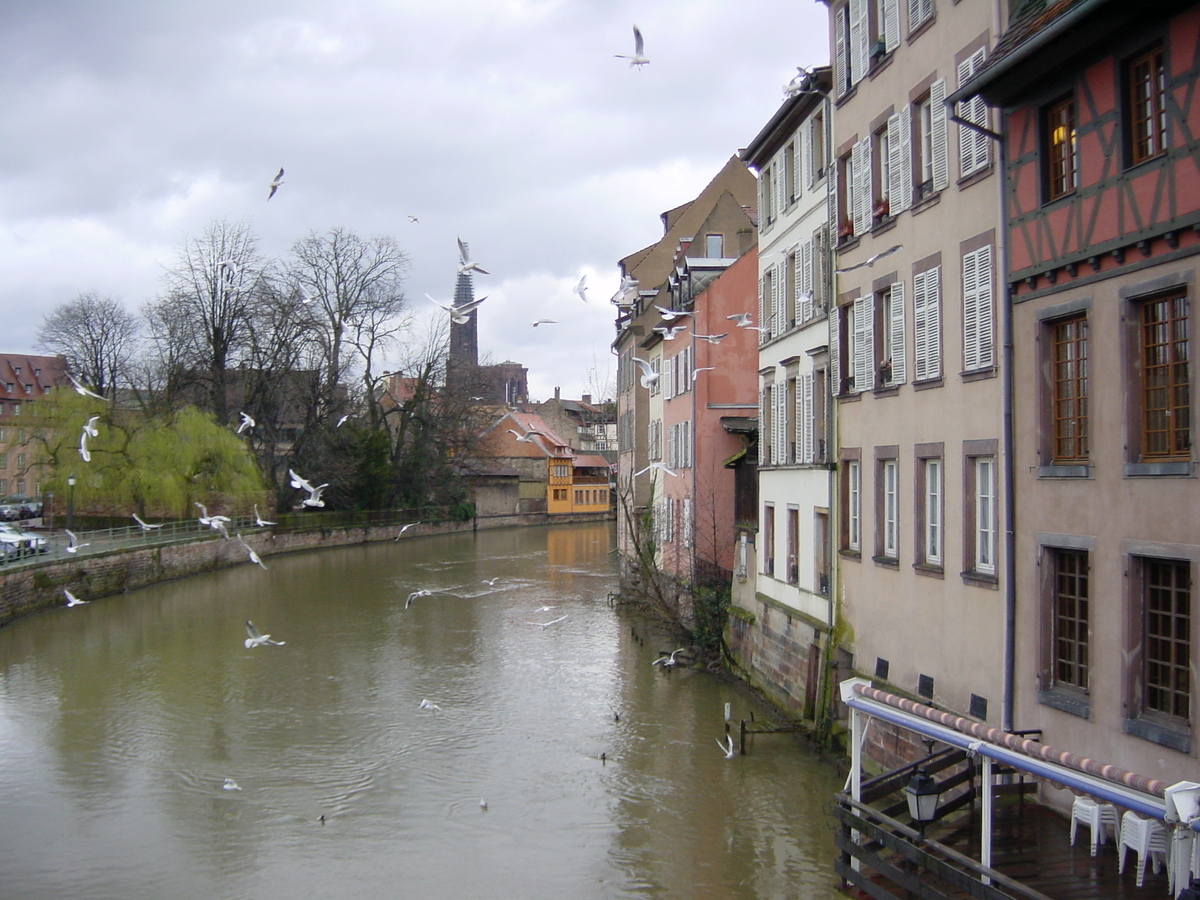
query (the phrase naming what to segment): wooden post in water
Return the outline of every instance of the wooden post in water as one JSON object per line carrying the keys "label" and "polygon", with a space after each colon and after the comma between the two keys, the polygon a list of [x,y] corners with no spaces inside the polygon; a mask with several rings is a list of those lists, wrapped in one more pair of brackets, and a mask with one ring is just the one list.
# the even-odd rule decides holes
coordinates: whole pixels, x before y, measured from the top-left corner
{"label": "wooden post in water", "polygon": [[746,722],[744,719],[740,721],[740,754],[745,756],[746,750]]}

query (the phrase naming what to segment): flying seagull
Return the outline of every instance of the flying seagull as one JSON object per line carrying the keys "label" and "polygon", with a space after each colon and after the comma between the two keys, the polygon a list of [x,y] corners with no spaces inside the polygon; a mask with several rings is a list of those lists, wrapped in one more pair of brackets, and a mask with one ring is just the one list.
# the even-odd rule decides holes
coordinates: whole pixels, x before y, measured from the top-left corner
{"label": "flying seagull", "polygon": [[84,433],[93,438],[97,438],[99,433],[95,423],[99,420],[99,416],[92,416],[82,427]]}
{"label": "flying seagull", "polygon": [[91,455],[87,446],[88,434],[86,430],[84,430],[80,437],[79,453],[84,462],[91,462]]}
{"label": "flying seagull", "polygon": [[414,522],[403,525],[400,529],[397,535],[394,539],[394,541],[399,541],[402,535],[409,529],[418,525],[422,523],[418,522]]}
{"label": "flying seagull", "polygon": [[710,365],[710,367],[698,367],[692,370],[692,379],[693,383],[697,380],[698,374],[703,371],[714,370],[717,368]]}
{"label": "flying seagull", "polygon": [[135,512],[132,516],[140,527],[142,531],[149,531],[163,528],[163,524],[151,524],[146,522],[139,517]]}
{"label": "flying seagull", "polygon": [[765,329],[752,325],[752,316],[748,313],[739,313],[725,317],[735,321],[737,327],[761,332]]}
{"label": "flying seagull", "polygon": [[586,274],[581,276],[578,283],[572,290],[573,293],[579,296],[582,301],[587,302],[586,293],[587,288],[586,285]]}
{"label": "flying seagull", "polygon": [[256,426],[256,421],[244,411],[240,412],[241,422],[236,431],[237,434],[241,434],[245,430],[250,429]]}
{"label": "flying seagull", "polygon": [[246,543],[239,533],[237,536],[239,541],[248,553],[250,561],[258,565],[265,570],[268,569],[252,547]]}
{"label": "flying seagull", "polygon": [[728,336],[728,332],[726,333],[710,335],[704,335],[693,332],[693,336],[697,339],[707,341],[713,344],[719,343],[723,339]]}
{"label": "flying seagull", "polygon": [[639,476],[652,469],[659,469],[671,476],[676,476],[677,473],[673,472],[662,463],[660,462],[653,462],[646,467],[634,473],[634,477]]}
{"label": "flying seagull", "polygon": [[495,586],[500,579],[500,577],[495,577],[491,579],[484,579],[481,583],[491,586]]}
{"label": "flying seagull", "polygon": [[734,744],[731,735],[726,734],[726,742],[724,743],[719,739],[716,741],[718,745],[724,753],[726,759],[733,759],[735,756]]}
{"label": "flying seagull", "polygon": [[320,498],[322,491],[329,486],[328,483],[313,487],[310,482],[300,476],[289,468],[290,483],[293,488],[306,490],[309,494],[309,497],[302,501],[302,505],[312,507],[323,507],[324,503]]}
{"label": "flying seagull", "polygon": [[87,396],[104,401],[105,398],[84,386],[72,373],[66,372],[67,376],[73,385],[76,392],[83,396]]}
{"label": "flying seagull", "polygon": [[664,653],[651,663],[652,666],[659,665],[666,667],[672,667],[678,664],[676,660],[677,654],[685,651],[685,648],[679,648],[668,655]]}
{"label": "flying seagull", "polygon": [[465,324],[469,321],[468,315],[487,299],[487,296],[458,305],[450,304],[448,305],[436,300],[427,293],[424,295],[436,305],[447,311],[452,321],[458,324]]}
{"label": "flying seagull", "polygon": [[341,416],[335,426],[335,427],[339,428],[350,418],[349,413],[345,415]]}
{"label": "flying seagull", "polygon": [[532,327],[537,327],[542,324],[557,324],[557,320],[544,319],[540,319],[532,322]]}
{"label": "flying seagull", "polygon": [[286,642],[271,640],[269,635],[260,634],[251,621],[246,620],[246,629],[248,636],[244,643],[246,649],[251,649],[258,646],[265,645],[283,646]]}
{"label": "flying seagull", "polygon": [[530,442],[535,443],[533,436],[536,435],[541,435],[545,437],[544,433],[534,429],[530,429],[523,435],[518,432],[514,429],[507,429],[508,433],[515,435],[518,442]]}
{"label": "flying seagull", "polygon": [[65,548],[67,552],[73,554],[77,553],[79,549],[90,545],[90,542],[78,543],[77,537],[72,531],[64,530],[69,540],[69,545]]}
{"label": "flying seagull", "polygon": [[201,511],[201,515],[197,518],[200,524],[207,525],[220,533],[228,540],[229,536],[228,532],[225,525],[232,520],[228,517],[219,515],[209,515],[205,505],[198,502],[193,503]]}
{"label": "flying seagull", "polygon": [[225,777],[222,788],[228,791],[241,791],[242,789],[232,777]]}
{"label": "flying seagull", "polygon": [[895,245],[885,250],[872,256],[865,261],[848,267],[834,270],[838,274],[844,274],[863,267],[870,267],[879,260],[901,249],[903,245]]}
{"label": "flying seagull", "polygon": [[420,221],[416,215],[410,214],[407,217],[410,223],[419,223]]}
{"label": "flying seagull", "polygon": [[90,601],[81,600],[74,595],[70,590],[64,588],[63,591],[67,601],[67,607],[72,607],[88,603]]}
{"label": "flying seagull", "polygon": [[614,56],[618,58],[625,58],[630,60],[630,67],[640,67],[650,63],[649,59],[644,54],[644,42],[643,37],[638,26],[634,23],[633,28],[634,40],[635,44],[634,55],[615,54]]}
{"label": "flying seagull", "polygon": [[489,274],[489,272],[470,259],[467,245],[459,238],[457,238],[458,247],[460,255],[461,264],[458,270],[458,274],[465,274],[474,271],[483,274]]}
{"label": "flying seagull", "polygon": [[665,308],[655,303],[655,308],[659,310],[661,317],[663,321],[669,323],[680,317],[693,315],[690,312],[673,310]]}
{"label": "flying seagull", "polygon": [[635,357],[631,359],[638,366],[641,371],[640,382],[641,386],[648,388],[659,379],[660,374],[653,371],[650,363],[646,360]]}
{"label": "flying seagull", "polygon": [[259,527],[266,527],[276,525],[276,522],[264,520],[259,513],[257,509],[257,504],[254,505],[255,519],[255,524]]}
{"label": "flying seagull", "polygon": [[442,711],[440,706],[425,699],[422,699],[419,705],[419,709],[431,711],[436,713]]}
{"label": "flying seagull", "polygon": [[544,629],[565,619],[568,616],[564,615],[547,622],[535,622],[529,621],[527,624],[538,626]]}
{"label": "flying seagull", "polygon": [[663,340],[674,340],[682,332],[686,331],[687,325],[670,326],[668,327],[660,326],[652,327],[652,331],[662,334]]}
{"label": "flying seagull", "polygon": [[283,184],[284,167],[281,167],[274,179],[270,182],[269,187],[270,189],[267,200],[271,199],[275,194],[279,186]]}
{"label": "flying seagull", "polygon": [[409,594],[406,600],[404,609],[408,609],[416,598],[432,596],[432,592],[428,590],[423,589],[416,591]]}

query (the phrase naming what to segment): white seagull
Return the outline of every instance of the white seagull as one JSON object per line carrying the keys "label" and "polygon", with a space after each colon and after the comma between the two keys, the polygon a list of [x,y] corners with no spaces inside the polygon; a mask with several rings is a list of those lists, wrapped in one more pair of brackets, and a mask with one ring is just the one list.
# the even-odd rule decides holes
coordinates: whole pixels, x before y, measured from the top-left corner
{"label": "white seagull", "polygon": [[407,217],[411,223],[419,223],[420,221],[418,216],[411,214],[410,213]]}
{"label": "white seagull", "polygon": [[294,470],[289,469],[290,483],[293,488],[306,490],[309,494],[309,497],[302,501],[302,505],[312,507],[323,507],[324,503],[320,498],[322,491],[329,486],[327,483],[314,487],[311,483],[294,472]]}
{"label": "white seagull", "polygon": [[731,735],[726,734],[726,742],[724,743],[719,739],[716,741],[718,745],[724,753],[726,759],[733,759],[735,756],[734,744]]}
{"label": "white seagull", "polygon": [[726,333],[710,335],[704,335],[693,332],[693,336],[697,339],[707,341],[713,344],[719,343],[723,339],[728,336],[728,332]]}
{"label": "white seagull", "polygon": [[92,391],[86,387],[71,373],[67,372],[67,377],[72,383],[76,392],[83,396],[88,396],[104,401],[104,397]]}
{"label": "white seagull", "polygon": [[416,591],[409,594],[406,600],[404,609],[408,609],[411,605],[414,599],[424,597],[432,596],[432,592],[428,590],[423,589]]}
{"label": "white seagull", "polygon": [[672,667],[678,664],[676,660],[677,653],[685,652],[685,648],[679,648],[668,655],[664,653],[651,663],[652,666],[659,665],[666,667]]}
{"label": "white seagull", "polygon": [[641,386],[648,388],[659,379],[660,374],[655,372],[648,361],[633,356],[632,360],[638,366],[641,371],[640,382]]}
{"label": "white seagull", "polygon": [[267,200],[271,199],[277,191],[279,186],[283,184],[284,167],[281,167],[274,179],[270,182],[269,187],[270,189]]}
{"label": "white seagull", "polygon": [[448,305],[436,300],[427,293],[424,295],[432,302],[446,311],[449,315],[452,321],[457,324],[466,324],[469,320],[469,314],[477,309],[479,305],[487,299],[487,296],[459,305],[450,304]]}
{"label": "white seagull", "polygon": [[703,371],[714,370],[717,368],[713,366],[708,367],[698,367],[694,369],[692,373],[692,379],[693,383],[697,380],[698,374]]}
{"label": "white seagull", "polygon": [[91,462],[91,454],[87,446],[88,434],[86,430],[81,433],[79,451],[80,455],[84,462]]}
{"label": "white seagull", "polygon": [[67,552],[72,554],[77,553],[79,549],[90,545],[91,542],[79,543],[75,534],[71,531],[65,529],[65,533],[68,537],[69,541],[69,545],[65,548]]}
{"label": "white seagull", "polygon": [[753,320],[750,313],[737,313],[732,315],[726,316],[727,320],[735,321],[736,326],[740,328],[753,328]]}
{"label": "white seagull", "polygon": [[635,47],[633,56],[618,54],[613,55],[618,58],[630,59],[630,67],[641,67],[651,62],[644,54],[644,42],[643,37],[638,26],[634,23],[633,28]]}
{"label": "white seagull", "polygon": [[514,429],[507,429],[508,432],[516,436],[516,440],[519,442],[532,442],[536,443],[533,438],[534,435],[546,436],[545,434],[535,429],[531,429],[523,435],[518,432]]}
{"label": "white seagull", "polygon": [[557,324],[557,320],[544,319],[540,319],[532,322],[532,327],[537,327],[542,324]]}
{"label": "white seagull", "polygon": [[581,276],[581,277],[576,285],[572,290],[573,293],[579,296],[582,301],[587,302],[586,291],[587,291],[586,280],[586,274]]}
{"label": "white seagull", "polygon": [[239,541],[248,553],[250,561],[258,565],[265,570],[268,568],[265,565],[254,549],[243,540],[240,534],[237,535]]}
{"label": "white seagull", "polygon": [[688,311],[678,311],[665,308],[657,304],[654,304],[655,308],[659,310],[663,322],[669,323],[678,318],[693,315]]}
{"label": "white seagull", "polygon": [[863,267],[871,267],[879,260],[890,255],[898,250],[902,249],[903,245],[895,245],[870,257],[864,262],[860,263],[844,268],[835,269],[836,274],[844,274]]}
{"label": "white seagull", "polygon": [[481,583],[491,586],[495,586],[500,579],[500,577],[495,577],[491,579],[484,579]]}
{"label": "white seagull", "polygon": [[162,524],[151,524],[146,522],[139,517],[135,512],[132,516],[138,524],[142,531],[149,531],[159,529],[165,526]]}
{"label": "white seagull", "polygon": [[683,325],[671,326],[667,327],[661,326],[652,327],[652,331],[656,332],[661,334],[663,339],[668,341],[673,340],[682,332],[686,331],[688,325],[684,324]]}
{"label": "white seagull", "polygon": [[99,433],[95,423],[99,420],[99,416],[92,416],[82,427],[84,433],[93,438],[97,438]]}
{"label": "white seagull", "polygon": [[259,513],[257,509],[257,504],[254,505],[255,523],[258,527],[269,527],[277,524],[276,522],[264,520]]}
{"label": "white seagull", "polygon": [[209,515],[205,506],[197,501],[193,504],[200,509],[201,513],[197,520],[203,525],[207,525],[222,534],[226,540],[231,539],[225,525],[231,521],[230,517],[218,515]]}
{"label": "white seagull", "polygon": [[271,640],[269,635],[260,634],[251,621],[246,620],[246,629],[248,636],[244,643],[246,649],[251,649],[258,646],[265,645],[283,646],[286,642]]}
{"label": "white seagull", "polygon": [[527,624],[538,626],[544,629],[565,619],[568,616],[564,615],[547,622],[536,622],[528,621]]}
{"label": "white seagull", "polygon": [[490,273],[469,258],[469,253],[466,244],[459,238],[457,238],[458,247],[460,255],[461,264],[458,269],[458,274],[465,274],[474,271],[484,275]]}
{"label": "white seagull", "polygon": [[676,476],[677,473],[674,472],[661,462],[653,462],[646,467],[634,473],[634,477],[639,476],[652,469],[659,469],[671,476]]}
{"label": "white seagull", "polygon": [[245,430],[250,429],[256,426],[256,421],[244,411],[240,412],[241,422],[236,431],[237,434],[241,434]]}
{"label": "white seagull", "polygon": [[422,699],[419,705],[419,709],[431,711],[436,713],[442,711],[440,706],[425,699]]}
{"label": "white seagull", "polygon": [[403,525],[400,529],[397,535],[394,539],[394,541],[399,541],[401,537],[407,530],[420,524],[420,522],[414,522]]}
{"label": "white seagull", "polygon": [[72,607],[88,603],[90,601],[81,600],[74,595],[70,590],[64,588],[63,591],[67,601],[67,607]]}
{"label": "white seagull", "polygon": [[349,413],[340,417],[335,426],[335,428],[339,428],[350,418]]}
{"label": "white seagull", "polygon": [[232,777],[225,777],[222,788],[228,791],[241,791],[242,789]]}

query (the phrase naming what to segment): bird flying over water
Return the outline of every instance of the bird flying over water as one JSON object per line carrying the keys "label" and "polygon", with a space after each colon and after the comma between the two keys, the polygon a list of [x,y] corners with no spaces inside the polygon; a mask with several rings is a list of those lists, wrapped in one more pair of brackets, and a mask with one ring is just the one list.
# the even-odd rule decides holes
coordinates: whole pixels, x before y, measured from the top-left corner
{"label": "bird flying over water", "polygon": [[416,598],[432,596],[432,592],[425,589],[420,589],[409,594],[406,600],[404,609],[408,609]]}
{"label": "bird flying over water", "polygon": [[267,200],[271,199],[275,194],[279,186],[283,184],[284,167],[281,167],[274,179],[270,182],[269,187],[270,189]]}
{"label": "bird flying over water", "polygon": [[640,381],[641,386],[648,388],[659,379],[660,374],[654,371],[651,365],[648,361],[636,357],[632,357],[632,361],[638,366],[641,372]]}
{"label": "bird flying over water", "polygon": [[676,660],[677,654],[685,651],[685,648],[679,648],[668,655],[664,653],[651,663],[652,666],[659,665],[666,667],[672,667],[678,664]]}
{"label": "bird flying over water", "polygon": [[140,527],[142,531],[148,531],[164,528],[163,524],[151,524],[146,522],[139,517],[135,512],[132,516]]}
{"label": "bird flying over water", "polygon": [[244,643],[246,649],[251,649],[255,647],[264,645],[283,646],[286,642],[272,640],[269,635],[260,634],[251,621],[246,620],[246,629],[248,636]]}
{"label": "bird flying over water", "polygon": [[74,595],[70,590],[64,588],[63,591],[67,601],[67,607],[72,607],[88,603],[90,601],[81,600]]}
{"label": "bird flying over water", "polygon": [[489,586],[494,586],[500,579],[500,577],[495,577],[491,579],[485,579],[481,582]]}
{"label": "bird flying over water", "polygon": [[544,629],[563,620],[568,617],[564,615],[547,622],[535,622],[529,621],[527,624],[538,626]]}
{"label": "bird flying over water", "polygon": [[90,545],[91,542],[79,543],[76,536],[72,531],[64,530],[66,535],[68,536],[69,543],[67,547],[65,548],[67,552],[73,554],[77,553],[79,549]]}
{"label": "bird flying over water", "polygon": [[425,699],[421,699],[419,706],[419,709],[431,711],[436,713],[442,711],[440,706]]}
{"label": "bird flying over water", "polygon": [[265,570],[268,568],[265,565],[254,549],[243,540],[240,534],[237,535],[239,541],[248,553],[250,561],[258,565]]}
{"label": "bird flying over water", "polygon": [[394,541],[399,541],[401,537],[407,530],[420,524],[420,522],[414,522],[403,525],[394,539]]}
{"label": "bird flying over water", "polygon": [[241,791],[242,789],[232,777],[225,777],[222,788],[228,791]]}
{"label": "bird flying over water", "polygon": [[726,734],[726,742],[724,743],[719,739],[716,740],[718,745],[724,753],[726,759],[733,759],[735,756],[734,744],[731,735]]}
{"label": "bird flying over water", "polygon": [[259,513],[257,509],[257,504],[254,505],[255,523],[258,527],[266,527],[276,525],[276,522],[264,520]]}
{"label": "bird flying over water", "polygon": [[614,56],[618,58],[630,59],[630,67],[641,67],[651,62],[644,54],[644,40],[639,28],[634,23],[633,30],[635,46],[633,55],[615,54]]}
{"label": "bird flying over water", "polygon": [[489,274],[489,272],[470,259],[467,246],[459,237],[457,240],[461,263],[458,269],[458,274],[465,274],[474,271],[483,274]]}

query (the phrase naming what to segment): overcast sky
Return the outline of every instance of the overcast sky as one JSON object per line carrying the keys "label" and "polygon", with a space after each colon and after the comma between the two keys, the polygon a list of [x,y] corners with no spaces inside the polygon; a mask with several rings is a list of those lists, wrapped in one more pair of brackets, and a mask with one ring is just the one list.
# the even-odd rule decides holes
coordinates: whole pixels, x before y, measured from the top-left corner
{"label": "overcast sky", "polygon": [[[160,293],[162,269],[174,263],[181,241],[219,218],[249,223],[266,255],[283,259],[297,238],[341,226],[363,236],[394,235],[411,259],[405,292],[418,313],[436,312],[424,294],[448,301],[454,286],[459,235],[490,275],[476,277],[481,355],[528,366],[531,398],[586,393],[615,373],[610,352],[618,260],[661,236],[660,213],[691,199],[772,116],[796,67],[823,64],[829,59],[824,4],[811,0],[196,0],[12,0],[0,3],[0,352],[32,352],[45,314],[85,290],[120,299],[135,312]],[[632,52],[634,22],[644,34],[649,65],[634,70],[613,54]],[[285,183],[268,203],[266,186],[281,165]],[[590,303],[581,303],[570,290],[586,273]],[[560,324],[530,327],[543,316]]]}

